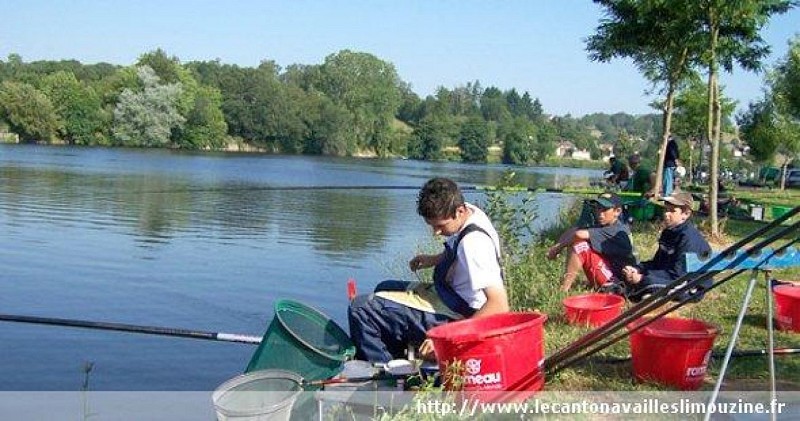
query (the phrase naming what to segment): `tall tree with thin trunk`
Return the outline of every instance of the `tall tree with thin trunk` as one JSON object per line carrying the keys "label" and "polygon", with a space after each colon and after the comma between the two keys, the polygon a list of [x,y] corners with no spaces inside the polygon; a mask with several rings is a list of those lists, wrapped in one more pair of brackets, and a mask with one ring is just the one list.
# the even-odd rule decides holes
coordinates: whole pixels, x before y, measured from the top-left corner
{"label": "tall tree with thin trunk", "polygon": [[717,209],[719,166],[719,150],[721,119],[718,76],[720,67],[728,72],[732,71],[735,63],[746,70],[756,71],[761,69],[761,60],[769,54],[770,48],[760,35],[760,31],[767,23],[772,15],[784,13],[797,4],[796,0],[701,0],[696,2],[695,17],[707,39],[704,58],[708,71],[708,81],[709,113],[707,135],[711,142],[710,213],[712,236],[719,236]]}
{"label": "tall tree with thin trunk", "polygon": [[700,39],[691,12],[694,6],[692,0],[594,0],[603,7],[605,14],[595,34],[589,37],[586,42],[590,58],[595,61],[607,62],[613,58],[630,58],[647,79],[661,87],[660,91],[666,96],[662,110],[663,114],[662,121],[663,133],[656,179],[653,192],[658,194],[662,177],[664,156],[670,132],[675,92],[692,72],[692,68],[698,57]]}

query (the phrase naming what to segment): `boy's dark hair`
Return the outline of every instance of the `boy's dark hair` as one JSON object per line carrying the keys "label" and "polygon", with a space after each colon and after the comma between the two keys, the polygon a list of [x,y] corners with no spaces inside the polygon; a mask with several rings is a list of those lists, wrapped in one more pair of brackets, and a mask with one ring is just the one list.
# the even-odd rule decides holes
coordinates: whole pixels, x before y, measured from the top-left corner
{"label": "boy's dark hair", "polygon": [[437,177],[431,179],[425,183],[418,194],[417,205],[417,213],[425,219],[433,219],[452,218],[456,216],[456,210],[465,203],[463,195],[456,183],[448,178]]}

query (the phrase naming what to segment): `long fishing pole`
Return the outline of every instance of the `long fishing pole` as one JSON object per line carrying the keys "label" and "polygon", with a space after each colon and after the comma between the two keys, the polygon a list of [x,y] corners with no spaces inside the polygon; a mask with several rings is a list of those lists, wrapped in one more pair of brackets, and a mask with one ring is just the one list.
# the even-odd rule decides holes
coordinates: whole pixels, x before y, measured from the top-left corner
{"label": "long fishing pole", "polygon": [[[613,319],[608,323],[592,331],[546,359],[544,363],[545,369],[554,365],[567,356],[607,335],[612,334],[627,324],[627,322],[663,304],[665,296],[671,291],[696,279],[695,285],[702,281],[713,277],[714,273],[706,273],[698,279],[696,273],[687,273],[640,302]],[[800,206],[798,206],[768,224],[761,227],[720,252],[703,265],[697,272],[704,272],[731,255],[747,244],[755,240],[765,233],[774,229],[793,216],[800,213]],[[751,251],[760,250],[754,246]]]}
{"label": "long fishing pole", "polygon": [[[612,337],[617,331],[612,332],[599,340],[589,345],[597,345],[593,348],[584,348],[580,351],[571,354],[560,361],[555,365],[551,365],[548,370],[552,373],[557,372],[610,346],[629,336],[639,330],[644,328],[664,316],[692,301],[691,298],[686,298],[648,319],[642,320],[620,335],[615,337]],[[790,246],[800,240],[800,236],[776,249],[768,256],[762,259],[759,264],[763,264],[773,257],[782,253]],[[713,290],[724,283],[746,271],[746,269],[738,269],[733,273],[714,283],[708,288],[706,292]],[[687,288],[675,291],[671,296],[675,297],[688,290],[692,287],[687,284]],[[787,231],[783,230],[775,236],[775,240],[782,238]],[[788,228],[794,228],[795,232],[800,222],[799,222]],[[607,339],[607,342],[601,342],[602,339]]]}
{"label": "long fishing pole", "polygon": [[[416,191],[420,189],[421,185],[316,185],[312,186],[296,185],[286,186],[245,186],[210,188],[194,188],[146,191],[136,191],[130,193],[141,194],[156,194],[189,193],[223,191],[326,191],[349,190],[412,190]],[[597,194],[602,193],[603,189],[579,188],[568,188],[513,186],[467,185],[461,185],[460,190],[467,192],[482,192],[499,191],[511,193],[532,192],[540,192],[574,194]],[[618,192],[622,196],[641,196],[639,192]]]}
{"label": "long fishing pole", "polygon": [[[611,337],[615,332],[609,334],[603,339],[609,339],[605,342],[596,341],[593,345],[600,343],[593,348],[589,349],[582,353],[579,352],[571,355],[566,361],[561,361],[558,366],[551,368],[550,372],[555,373],[564,369],[596,353],[605,349],[644,328],[664,316],[691,302],[691,299],[684,299],[679,302],[649,318],[641,320],[629,329],[623,332],[618,336]],[[721,280],[711,285],[706,292],[709,292],[719,286],[733,278],[745,272],[747,269],[738,269]],[[762,261],[762,264],[778,253],[777,251]],[[784,248],[789,246],[789,242]]]}
{"label": "long fishing pole", "polygon": [[[561,353],[570,353],[599,337],[617,330],[626,323],[629,315],[637,313],[644,313],[664,303],[663,297],[670,291],[695,278],[696,273],[687,273],[652,295],[620,315],[605,325],[589,333],[572,344],[550,357],[545,363],[546,365],[558,360]],[[779,226],[783,222],[800,211],[800,207],[796,207],[789,212],[738,241],[718,254],[700,268],[698,272],[706,271],[741,248],[748,243],[756,239],[761,235]],[[710,278],[714,274],[706,273],[697,283]]]}
{"label": "long fishing pole", "polygon": [[[770,349],[752,349],[748,350],[736,350],[730,355],[733,357],[756,357],[768,355],[770,353]],[[587,361],[596,364],[619,364],[628,362],[632,360],[632,356],[627,356],[623,357],[614,357],[606,358],[590,359]],[[800,349],[796,348],[776,348],[771,351],[775,355],[789,355],[800,354]],[[716,351],[712,353],[711,358],[720,358],[725,356],[725,352],[721,351]]]}
{"label": "long fishing pole", "polygon": [[0,314],[0,321],[36,324],[72,327],[105,330],[131,332],[136,333],[167,336],[227,342],[231,342],[253,344],[261,344],[261,337],[240,334],[217,332],[212,332],[174,328],[151,326],[147,326],[107,322],[101,322],[82,320],[16,315]]}
{"label": "long fishing pole", "polygon": [[[669,308],[668,310],[646,319],[638,319],[649,310],[636,315],[627,321],[625,325],[637,319],[641,320],[626,331],[624,329],[619,336],[611,336],[620,332],[620,329],[610,332],[601,338],[586,345],[586,347],[565,356],[558,361],[552,363],[547,367],[547,371],[552,374],[556,373],[618,342],[632,334],[646,327],[657,320],[664,315],[678,309],[692,300],[686,299]],[[724,278],[727,280],[744,273],[745,269],[740,269]],[[708,289],[710,291],[714,285]]]}
{"label": "long fishing pole", "polygon": [[[597,345],[593,348],[587,349],[583,352],[579,351],[570,355],[563,360],[559,362],[557,366],[550,366],[549,373],[556,373],[596,353],[605,349],[649,325],[669,313],[676,310],[691,301],[691,299],[683,299],[681,301],[653,316],[645,319],[641,319],[627,330],[622,332],[619,336],[612,336],[615,332],[610,333],[602,339],[606,339],[605,343],[599,340],[590,345]],[[707,291],[710,291],[731,279],[745,272],[745,269],[739,269],[716,283],[710,286]],[[770,254],[772,255],[761,261],[762,263],[767,261],[778,252]]]}
{"label": "long fishing pole", "polygon": [[[617,333],[620,329],[615,330],[586,345],[579,350],[572,352],[548,366],[548,370],[556,372],[611,345],[654,322],[663,316],[681,307],[691,301],[691,298],[686,298],[651,318],[638,322],[633,328],[623,332],[620,337],[610,338],[613,334]],[[659,302],[626,319],[624,325],[639,319],[639,317],[690,290],[704,280],[713,277],[716,273],[708,272],[704,276],[686,284],[684,286],[671,291]],[[781,238],[788,232],[796,231],[800,221],[798,222],[754,246],[739,258],[729,263],[724,270],[732,269],[738,265],[744,257],[756,250],[760,250],[767,245]],[[797,238],[773,251],[771,255],[761,260],[762,264],[777,254],[781,253],[798,240]],[[712,285],[707,290],[713,289],[745,271],[745,269],[740,269]],[[595,348],[586,348],[599,343]],[[607,343],[601,343],[603,339],[608,339]]]}

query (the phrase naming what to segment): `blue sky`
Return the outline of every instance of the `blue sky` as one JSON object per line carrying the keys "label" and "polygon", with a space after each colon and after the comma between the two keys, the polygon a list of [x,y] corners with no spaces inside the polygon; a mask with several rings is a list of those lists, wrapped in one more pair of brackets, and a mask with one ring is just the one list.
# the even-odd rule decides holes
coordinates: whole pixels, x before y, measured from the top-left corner
{"label": "blue sky", "polygon": [[[47,59],[75,59],[87,64],[101,62],[129,65],[145,52],[160,48],[184,61],[220,59],[224,63],[255,67],[261,60],[272,60],[284,67],[291,64],[321,64],[326,56],[344,49],[367,52],[395,65],[399,74],[421,97],[433,93],[438,86],[453,88],[478,79],[484,87],[495,86],[504,90],[513,88],[539,98],[548,113],[578,116],[594,112],[626,112],[636,114],[653,112],[647,105],[653,97],[643,94],[650,86],[629,62],[595,63],[588,61],[583,40],[594,32],[602,13],[591,1],[495,0],[396,0],[392,1],[252,0],[159,0],[95,0],[0,0],[3,18],[0,27],[0,58],[4,59],[11,53],[20,54],[25,62]],[[786,53],[788,40],[800,31],[800,10],[774,18],[762,34],[773,47],[773,55],[764,62],[771,65]],[[760,97],[764,77],[739,70],[721,77],[727,94],[740,102],[739,108]]]}

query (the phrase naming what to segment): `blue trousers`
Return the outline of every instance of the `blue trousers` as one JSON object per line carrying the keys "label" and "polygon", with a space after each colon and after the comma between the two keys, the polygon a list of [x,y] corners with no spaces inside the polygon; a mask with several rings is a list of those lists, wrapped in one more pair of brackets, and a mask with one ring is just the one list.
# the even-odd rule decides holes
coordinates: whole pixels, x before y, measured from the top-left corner
{"label": "blue trousers", "polygon": [[[449,317],[439,314],[425,312],[370,294],[358,295],[351,303],[348,310],[348,319],[351,338],[356,346],[357,351],[356,355],[357,359],[375,362],[387,362],[391,360],[404,357],[404,352],[409,344],[418,346],[425,340],[427,330],[450,321]],[[393,289],[401,284],[389,284],[396,281],[387,281],[377,286],[375,291]]]}
{"label": "blue trousers", "polygon": [[663,172],[663,196],[670,196],[673,191],[674,185],[674,176],[676,167],[664,167]]}

